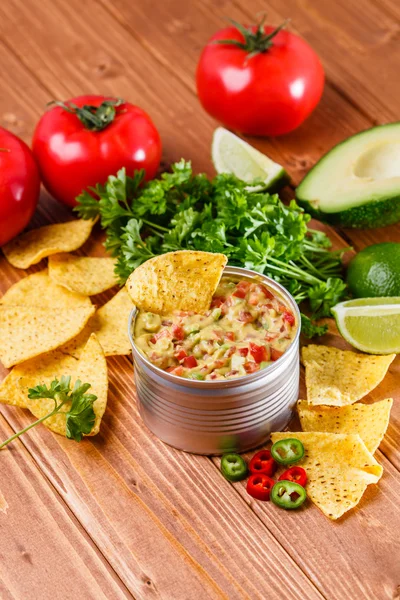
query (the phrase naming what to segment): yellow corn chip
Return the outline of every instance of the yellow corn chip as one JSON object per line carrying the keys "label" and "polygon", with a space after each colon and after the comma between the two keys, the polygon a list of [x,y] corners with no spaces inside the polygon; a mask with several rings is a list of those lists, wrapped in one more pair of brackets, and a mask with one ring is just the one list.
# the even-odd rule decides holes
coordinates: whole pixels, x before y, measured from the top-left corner
{"label": "yellow corn chip", "polygon": [[80,306],[73,308],[52,309],[33,306],[24,306],[1,304],[0,309],[0,359],[7,368],[44,353],[55,349],[79,334],[95,311],[94,306]]}
{"label": "yellow corn chip", "polygon": [[14,367],[4,380],[0,383],[0,403],[17,406],[25,408],[29,406],[30,401],[27,396],[29,388],[34,387],[39,384],[50,384],[54,378],[58,378],[63,374],[72,374],[76,368],[78,362],[76,358],[63,352],[61,348],[41,355],[26,361]]}
{"label": "yellow corn chip", "polygon": [[353,433],[358,433],[368,449],[373,455],[383,438],[388,427],[390,412],[393,402],[391,398],[371,404],[363,404],[359,403],[348,406],[338,407],[316,406],[311,406],[304,400],[299,400],[297,406],[301,424],[303,431],[310,432]]}
{"label": "yellow corn chip", "polygon": [[39,262],[46,257],[61,252],[70,252],[79,248],[86,242],[89,237],[95,221],[89,220],[75,220],[65,223],[61,223],[49,225],[24,233],[11,241],[2,248],[4,254],[9,263],[18,268],[25,269]]}
{"label": "yellow corn chip", "polygon": [[[78,378],[82,383],[91,383],[91,387],[87,392],[95,394],[97,398],[93,405],[93,409],[96,417],[94,425],[89,435],[96,435],[99,431],[101,420],[106,408],[107,400],[108,386],[107,365],[104,353],[95,335],[91,335],[83,351],[79,361],[75,360],[75,368],[72,372],[67,370],[68,364],[60,364],[57,376],[58,380],[63,375],[72,375],[71,384],[73,385]],[[54,407],[54,401],[51,399],[44,399],[26,400],[26,405],[35,417],[40,418],[49,413]],[[64,415],[57,413],[42,423],[56,433],[66,436],[66,420]],[[49,378],[46,374],[46,379],[36,377],[35,382],[35,386],[39,383],[50,383],[53,377]],[[62,410],[68,411],[71,405],[67,403]]]}
{"label": "yellow corn chip", "polygon": [[90,296],[99,294],[115,286],[117,282],[116,277],[114,272],[115,262],[114,258],[81,257],[65,253],[66,254],[59,254],[49,257],[49,275],[54,282],[72,291]]}
{"label": "yellow corn chip", "polygon": [[351,404],[365,396],[382,381],[391,363],[397,355],[369,355],[340,350],[336,348],[319,345],[308,345],[302,349],[302,358],[306,371],[306,377],[307,397],[309,404],[316,405],[343,406]]}
{"label": "yellow corn chip", "polygon": [[125,286],[108,302],[99,309],[91,320],[88,326],[97,336],[106,356],[115,355],[126,355],[130,354],[131,350],[130,342],[128,336],[128,319],[130,312],[134,307]]}
{"label": "yellow corn chip", "polygon": [[366,488],[370,484],[378,482],[382,474],[383,470],[371,454],[358,434],[344,434],[303,432],[299,433],[287,432],[271,433],[271,439],[273,443],[286,438],[296,438],[303,443],[306,454],[299,465],[305,469],[307,473],[306,491],[308,496],[326,516],[332,519],[337,519],[349,510],[358,504]]}
{"label": "yellow corn chip", "polygon": [[[0,305],[10,305],[27,306],[43,308],[64,308],[71,309],[75,307],[83,307],[92,308],[91,300],[86,296],[69,290],[53,282],[49,276],[47,269],[44,270],[30,275],[22,279],[10,287],[0,300]],[[54,329],[58,323],[53,323]]]}
{"label": "yellow corn chip", "polygon": [[178,251],[164,254],[151,259],[140,266],[131,274],[127,282],[128,291],[135,305],[140,309],[160,314],[166,314],[174,310],[182,310],[204,312],[209,308],[212,297],[217,287],[227,260],[226,255],[195,251]]}

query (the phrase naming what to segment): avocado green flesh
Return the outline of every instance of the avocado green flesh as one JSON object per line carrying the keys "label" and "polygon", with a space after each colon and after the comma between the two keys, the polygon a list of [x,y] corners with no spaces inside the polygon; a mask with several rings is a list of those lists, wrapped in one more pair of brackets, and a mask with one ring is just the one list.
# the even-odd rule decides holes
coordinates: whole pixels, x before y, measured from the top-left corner
{"label": "avocado green flesh", "polygon": [[297,201],[313,216],[322,220],[347,227],[377,227],[397,223],[400,219],[400,122],[387,125],[375,127],[351,137],[335,147],[318,162],[303,180],[296,190]]}

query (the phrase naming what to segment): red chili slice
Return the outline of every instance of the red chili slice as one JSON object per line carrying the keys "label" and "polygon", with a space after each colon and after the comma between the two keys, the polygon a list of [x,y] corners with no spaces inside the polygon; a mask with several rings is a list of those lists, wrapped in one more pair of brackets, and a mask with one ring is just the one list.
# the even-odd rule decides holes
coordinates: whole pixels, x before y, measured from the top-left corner
{"label": "red chili slice", "polygon": [[247,356],[249,351],[248,348],[239,348],[238,351],[240,356],[246,357]]}
{"label": "red chili slice", "polygon": [[263,501],[267,501],[270,497],[270,493],[275,483],[274,479],[263,474],[254,474],[249,477],[246,488],[247,493],[254,498]]}
{"label": "red chili slice", "polygon": [[262,450],[255,454],[251,460],[249,464],[249,469],[251,473],[256,474],[262,474],[266,475],[270,477],[274,474],[277,468],[277,464],[272,457],[269,450]]}
{"label": "red chili slice", "polygon": [[283,354],[284,353],[274,348],[271,348],[271,360],[274,361],[278,360]]}
{"label": "red chili slice", "polygon": [[196,358],[192,355],[183,358],[183,363],[184,367],[189,368],[193,368],[197,366],[198,364]]}
{"label": "red chili slice", "polygon": [[237,284],[236,289],[233,293],[232,295],[236,297],[243,298],[241,299],[245,298],[250,288],[250,282],[242,281]]}
{"label": "red chili slice", "polygon": [[[307,481],[307,475],[305,469],[301,467],[297,466],[293,466],[288,469],[279,477],[279,481],[283,481],[282,480],[295,482],[305,488]],[[251,469],[251,462],[250,464],[250,471]]]}
{"label": "red chili slice", "polygon": [[255,362],[259,363],[270,360],[269,359],[268,352],[266,347],[264,346],[257,346],[259,345],[252,343],[254,342],[250,342],[249,347],[250,345],[250,353],[253,357],[255,361]]}

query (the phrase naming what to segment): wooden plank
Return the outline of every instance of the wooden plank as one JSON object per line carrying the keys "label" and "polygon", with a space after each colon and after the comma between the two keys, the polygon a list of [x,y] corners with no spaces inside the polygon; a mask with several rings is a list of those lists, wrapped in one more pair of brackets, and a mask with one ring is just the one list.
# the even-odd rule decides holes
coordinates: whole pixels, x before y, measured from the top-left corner
{"label": "wooden plank", "polygon": [[[126,488],[137,490],[129,478],[134,464],[140,475],[135,481],[140,490],[134,494],[145,497],[156,517],[152,517],[151,525],[157,518],[168,531],[172,530],[184,547],[211,575],[220,569],[221,561],[226,571],[228,560],[224,546],[230,550],[232,545],[241,547],[244,543],[235,526],[225,532],[228,523],[239,515],[246,515],[247,533],[255,535],[257,549],[259,539],[266,535],[273,554],[282,557],[272,544],[273,539],[255,524],[252,518],[243,513],[243,506],[231,497],[229,485],[208,468],[207,459],[189,457],[171,450],[151,439],[136,422],[137,416],[134,411],[128,420],[126,413],[133,410],[131,392],[125,388],[131,383],[126,374],[122,379],[116,378],[115,383],[126,398],[114,399],[112,409],[107,413],[105,434],[93,442],[93,452],[85,449],[91,442],[85,442],[84,454],[74,448],[62,446],[72,443],[53,437],[47,431],[37,432],[31,436],[45,435],[49,450],[45,455],[34,437],[29,437],[30,450],[61,491],[66,484],[64,496],[71,498],[71,488],[75,489],[73,504],[85,525],[100,528],[98,535],[104,545],[110,535],[99,517],[105,514],[122,538],[120,544],[118,535],[113,537],[113,561],[118,562],[118,549],[123,548],[131,541],[120,516],[127,507],[135,516],[135,522],[151,519],[141,503],[139,512],[136,501],[125,504]],[[141,80],[156,82],[161,94],[156,97],[142,85],[136,101],[153,113],[156,109],[164,138],[164,128],[168,135],[167,158],[174,157],[175,147],[185,144],[186,156],[197,154],[196,167],[204,162],[205,170],[210,170],[207,157],[213,122],[198,109],[193,96],[187,93],[187,86],[164,65],[160,70],[159,60],[150,59],[133,37],[107,17],[104,11],[99,11],[95,23],[91,17],[94,4],[90,3],[79,14],[79,20],[69,13],[75,9],[56,4],[43,10],[35,6],[35,12],[25,4],[23,15],[5,14],[0,26],[7,36],[8,42],[15,40],[15,50],[31,70],[39,69],[41,78],[52,91],[68,76],[68,93],[84,92],[89,82],[94,89],[105,88],[108,93],[126,94],[126,90],[132,90],[132,98]],[[304,169],[308,168],[307,162],[300,164],[298,160],[314,159],[316,150],[320,151],[343,131],[351,131],[366,120],[350,105],[346,104],[334,90],[328,89],[329,101],[324,110],[330,114],[330,118],[324,113],[318,129],[299,132],[286,142],[272,142],[268,142],[274,155],[281,152],[294,161],[293,170],[299,177]],[[335,593],[337,572],[321,569],[319,565],[328,563],[329,556],[336,563],[338,541],[330,533],[332,525],[326,521],[326,545],[315,556],[310,548],[303,558],[305,567],[321,588],[328,590],[330,597]],[[231,570],[239,573],[237,583],[249,595],[254,591],[242,571],[243,564],[252,571],[256,567],[266,568],[254,545],[239,556],[234,553]],[[64,463],[79,467],[78,474],[65,482],[60,482],[49,459],[50,454],[56,457],[55,464]],[[357,577],[356,561],[346,567],[340,563],[341,573],[348,583],[348,596],[360,589],[351,582]],[[345,522],[348,526],[347,534],[352,542],[357,538],[359,552],[363,552],[363,545],[358,539],[354,515]],[[151,567],[162,581],[161,589],[168,589],[171,581],[158,574],[155,557],[146,555],[142,562]],[[114,477],[118,482],[122,476],[124,486],[115,488],[120,497],[116,507],[109,506],[107,494],[112,493]],[[126,48],[121,63],[120,56],[101,33],[106,30],[120,41],[120,48]],[[167,556],[166,542],[157,527],[143,526],[139,533],[150,535],[156,530],[155,541],[162,539],[161,546]],[[61,49],[73,47],[83,56],[90,57],[88,63],[82,65],[80,58],[65,57]],[[224,589],[236,594],[238,588],[232,586],[223,569],[216,579],[224,581]],[[212,548],[211,561],[218,560],[212,571],[203,554],[203,544]],[[301,522],[296,521],[296,525],[306,530],[314,524],[307,512]],[[32,37],[27,42],[18,32],[22,28],[28,27]],[[195,487],[198,497],[187,493],[187,487],[194,481],[200,485]],[[296,561],[301,561],[297,554],[305,548],[296,549],[297,537],[291,533],[291,540],[296,552]],[[57,26],[66,16],[69,24],[65,31],[59,31]],[[279,524],[280,531],[287,532],[286,512]],[[106,58],[105,68],[100,69],[98,46],[101,47],[101,58]],[[177,107],[176,111],[163,113],[164,105]],[[56,49],[55,60],[48,60],[49,49]],[[379,544],[377,527],[371,539],[374,544]],[[165,514],[173,514],[177,522],[170,523]],[[40,47],[39,41],[47,45],[46,57]],[[118,74],[121,66],[126,69],[127,77]],[[80,496],[89,503],[89,508],[80,504]],[[81,21],[90,23],[82,34]],[[15,419],[16,411],[7,411],[9,418]],[[190,144],[186,143],[185,130],[189,130]],[[22,12],[22,2],[12,4]],[[335,597],[344,597],[340,586]],[[104,491],[98,491],[99,482],[106,487]],[[180,18],[176,18],[178,30],[182,27]],[[325,554],[326,562],[321,563],[321,551]],[[96,502],[99,493],[101,497],[100,507]],[[98,75],[106,73],[106,82]],[[172,67],[179,72],[179,62]],[[102,476],[103,472],[108,475],[105,483]],[[62,453],[58,456],[58,446],[62,447]],[[155,481],[148,481],[150,472]],[[158,48],[159,53],[169,48]],[[93,521],[92,511],[98,516]],[[20,426],[16,419],[12,425]],[[335,121],[336,110],[340,117]],[[129,13],[126,22],[132,20]],[[121,418],[115,418],[118,410]],[[21,23],[15,31],[16,22]],[[121,570],[129,568],[122,564]],[[152,49],[156,41],[151,40]],[[279,572],[282,579],[287,576]],[[167,476],[173,484],[167,483]],[[260,546],[265,554],[265,546]],[[212,500],[216,507],[210,506]],[[277,535],[275,528],[270,529]],[[335,545],[334,551],[329,547]]]}
{"label": "wooden plank", "polygon": [[[77,522],[52,486],[48,484],[21,442],[17,441],[10,450],[6,449],[0,452],[1,469],[0,482],[6,505],[0,512],[0,597],[21,600],[34,597],[43,600],[53,600],[77,597],[120,600],[132,598],[88,536]],[[0,415],[0,439],[7,439],[13,432]]]}
{"label": "wooden plank", "polygon": [[[138,415],[134,398],[132,364],[126,359],[109,359],[111,392],[101,435],[78,444],[51,433],[43,427],[36,428],[22,439],[40,468],[66,502],[127,587],[136,596],[187,599],[187,589],[191,590],[191,598],[241,598],[281,598],[281,581],[285,581],[288,594],[294,595],[301,584],[303,598],[318,599],[322,597],[251,511],[243,503],[217,471],[208,458],[187,455],[162,444],[145,429]],[[23,410],[3,407],[2,412],[15,430],[31,421]]]}

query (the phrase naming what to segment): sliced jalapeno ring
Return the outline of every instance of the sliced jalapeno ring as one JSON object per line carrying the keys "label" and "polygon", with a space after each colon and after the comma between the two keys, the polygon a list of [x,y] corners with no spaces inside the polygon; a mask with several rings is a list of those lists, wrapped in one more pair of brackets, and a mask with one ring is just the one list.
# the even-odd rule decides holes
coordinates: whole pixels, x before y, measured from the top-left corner
{"label": "sliced jalapeno ring", "polygon": [[283,465],[295,463],[302,459],[304,455],[304,447],[300,440],[293,438],[289,438],[280,440],[273,444],[271,450],[271,454],[275,461]]}
{"label": "sliced jalapeno ring", "polygon": [[304,488],[295,482],[287,481],[278,481],[272,489],[270,497],[273,503],[282,508],[290,510],[299,508],[306,500],[306,492]]}
{"label": "sliced jalapeno ring", "polygon": [[223,455],[221,459],[221,471],[224,477],[229,481],[239,481],[243,479],[247,476],[248,471],[246,462],[240,455],[233,453],[229,453]]}

